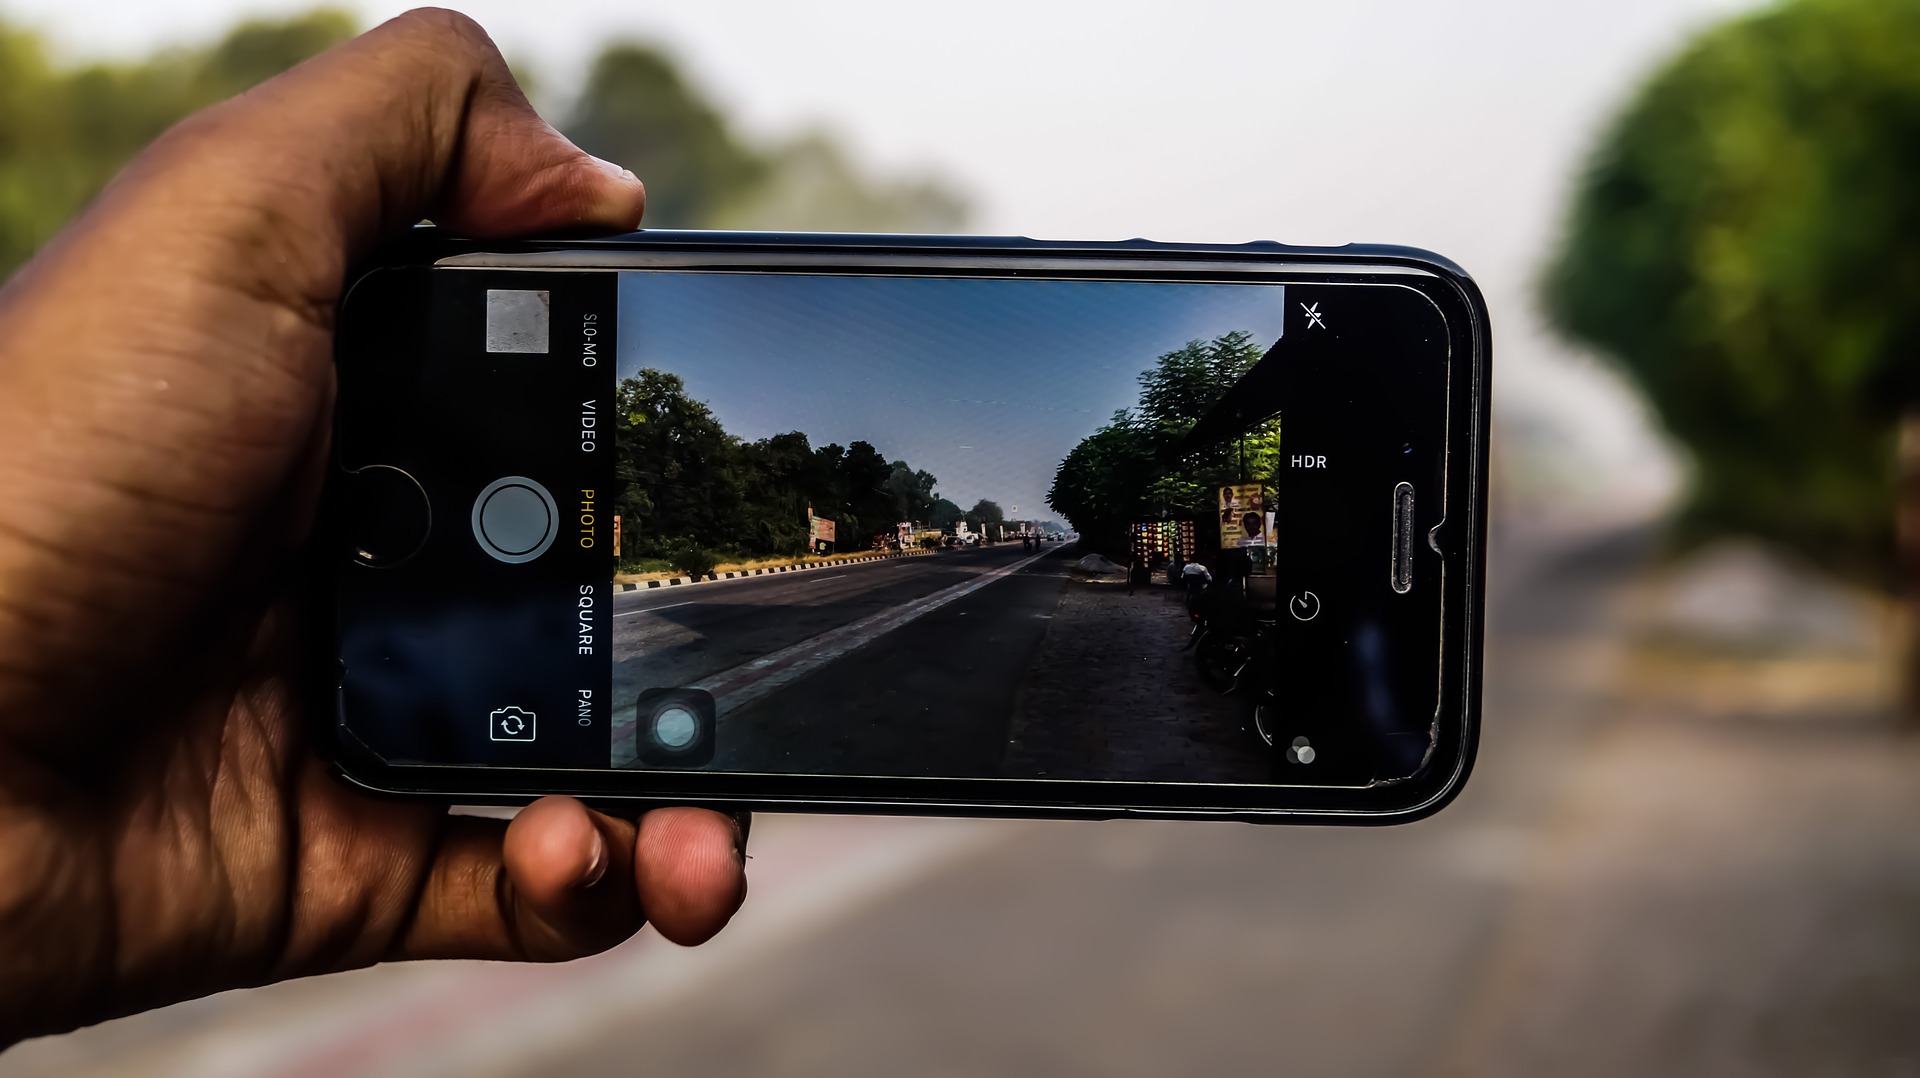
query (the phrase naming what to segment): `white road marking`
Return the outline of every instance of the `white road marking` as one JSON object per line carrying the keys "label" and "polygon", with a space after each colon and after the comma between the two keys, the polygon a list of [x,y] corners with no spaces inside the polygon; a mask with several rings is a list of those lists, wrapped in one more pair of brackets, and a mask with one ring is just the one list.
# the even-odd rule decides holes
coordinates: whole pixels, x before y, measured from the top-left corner
{"label": "white road marking", "polygon": [[651,613],[691,605],[697,605],[698,601],[690,600],[681,602],[615,614],[615,618],[631,616],[638,614]]}
{"label": "white road marking", "polygon": [[[837,627],[764,656],[697,680],[692,687],[704,688],[713,695],[720,718],[806,676],[862,646],[960,598],[1012,574],[1053,552],[1041,552],[989,571],[972,580],[963,581],[900,606],[889,608]],[[616,708],[610,733],[612,765],[617,768],[632,766],[637,757],[637,717],[633,705]]]}

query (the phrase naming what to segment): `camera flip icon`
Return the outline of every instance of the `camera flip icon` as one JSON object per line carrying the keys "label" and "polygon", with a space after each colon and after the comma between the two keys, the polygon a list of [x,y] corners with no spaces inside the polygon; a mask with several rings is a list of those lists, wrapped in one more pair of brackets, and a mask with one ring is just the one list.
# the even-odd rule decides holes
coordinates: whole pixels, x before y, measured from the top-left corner
{"label": "camera flip icon", "polygon": [[491,711],[489,729],[491,741],[519,741],[530,742],[536,740],[536,717],[533,712],[516,706],[509,706]]}

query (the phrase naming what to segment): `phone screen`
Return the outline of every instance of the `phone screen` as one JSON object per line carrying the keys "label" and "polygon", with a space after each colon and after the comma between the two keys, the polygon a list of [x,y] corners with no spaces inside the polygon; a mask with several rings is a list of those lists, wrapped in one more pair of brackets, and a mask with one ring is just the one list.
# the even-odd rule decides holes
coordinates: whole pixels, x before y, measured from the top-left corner
{"label": "phone screen", "polygon": [[[339,573],[343,715],[354,736],[390,763],[760,774],[1241,785],[1371,779],[1415,768],[1434,737],[1440,580],[1423,531],[1439,520],[1445,433],[1445,319],[1416,291],[1335,281],[1263,282],[646,270],[580,271],[430,269],[428,330],[405,391],[377,401],[343,365],[340,465],[352,474],[404,471],[430,505],[430,530],[403,564],[348,564]],[[1388,357],[1405,384],[1388,393],[1361,355]],[[1297,416],[1289,399],[1325,401]]]}

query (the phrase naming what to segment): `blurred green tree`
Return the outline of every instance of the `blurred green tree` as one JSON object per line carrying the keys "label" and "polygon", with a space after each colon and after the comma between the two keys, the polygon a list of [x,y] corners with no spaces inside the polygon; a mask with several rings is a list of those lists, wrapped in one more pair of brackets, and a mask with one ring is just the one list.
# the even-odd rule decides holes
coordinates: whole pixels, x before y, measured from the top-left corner
{"label": "blurred green tree", "polygon": [[[771,228],[796,230],[947,231],[962,225],[966,205],[953,191],[930,179],[872,179],[855,167],[837,141],[817,132],[765,147],[738,135],[719,107],[684,76],[681,67],[663,51],[645,44],[615,43],[601,51],[561,127],[588,151],[632,168],[648,183],[648,224],[659,227]],[[355,19],[343,11],[323,8],[291,19],[246,21],[209,46],[165,49],[141,60],[60,65],[39,36],[0,21],[0,278],[12,272],[97,194],[124,163],[166,128],[197,109],[235,94],[356,33]]]}
{"label": "blurred green tree", "polygon": [[680,65],[657,46],[629,42],[610,45],[599,56],[561,129],[588,153],[632,167],[648,185],[647,222],[651,227],[903,232],[950,232],[965,221],[965,201],[933,179],[873,180],[862,175],[836,140],[818,130],[767,148],[755,145],[739,136],[720,108],[683,75]]}
{"label": "blurred green tree", "polygon": [[706,222],[713,227],[739,229],[779,229],[845,232],[938,233],[956,231],[966,222],[966,202],[938,180],[923,177],[894,180],[869,180],[853,165],[838,142],[817,131],[774,148],[767,157],[768,169],[762,179]]}
{"label": "blurred green tree", "polygon": [[1914,397],[1920,346],[1920,5],[1909,0],[1797,0],[1727,22],[1705,32],[1649,81],[1600,142],[1576,195],[1561,248],[1543,279],[1545,306],[1561,329],[1613,356],[1645,391],[1665,426],[1693,457],[1695,482],[1680,524],[1685,537],[1735,531],[1777,540],[1840,570],[1883,581],[1893,548],[1895,417]]}
{"label": "blurred green tree", "polygon": [[678,66],[657,48],[625,42],[604,49],[593,64],[581,93],[562,129],[577,144],[594,155],[632,168],[647,183],[647,223],[661,227],[699,227],[765,181],[770,165],[764,156],[740,142],[719,110],[684,79]]}
{"label": "blurred green tree", "polygon": [[193,111],[237,93],[354,34],[353,18],[340,11],[324,9],[286,20],[244,22],[209,48],[164,50],[143,61],[95,63],[64,69],[55,64],[45,43],[31,33],[0,25],[0,276],[12,272],[104,187],[124,162],[173,123]]}

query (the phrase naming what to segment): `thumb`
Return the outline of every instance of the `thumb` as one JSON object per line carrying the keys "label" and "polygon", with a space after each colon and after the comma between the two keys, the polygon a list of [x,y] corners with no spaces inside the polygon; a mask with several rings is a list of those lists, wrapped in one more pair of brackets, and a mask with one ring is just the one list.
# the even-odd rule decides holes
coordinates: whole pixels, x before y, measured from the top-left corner
{"label": "thumb", "polygon": [[644,207],[645,188],[633,172],[585,153],[545,122],[530,106],[510,76],[501,82],[489,82],[483,92],[501,100],[469,110],[463,147],[451,169],[443,202],[430,211],[438,223],[457,234],[482,238],[564,231],[622,231],[638,228]]}
{"label": "thumb", "polygon": [[495,45],[477,23],[455,12],[421,8],[395,18],[182,125],[140,163],[165,172],[176,189],[214,180],[201,172],[246,170],[258,201],[275,209],[261,225],[261,243],[295,249],[276,263],[289,277],[271,283],[276,291],[326,303],[336,296],[347,266],[383,239],[426,217],[464,235],[490,237],[560,231],[618,231],[638,228],[646,194],[634,173],[587,155],[544,121],[530,105]]}
{"label": "thumb", "polygon": [[421,9],[402,15],[279,79],[273,94],[302,100],[324,87],[333,123],[349,124],[362,137],[327,206],[351,248],[426,216],[466,236],[496,236],[565,230],[624,230],[638,227],[644,204],[644,187],[632,172],[584,153],[535,112],[490,37],[472,20],[455,12]]}

